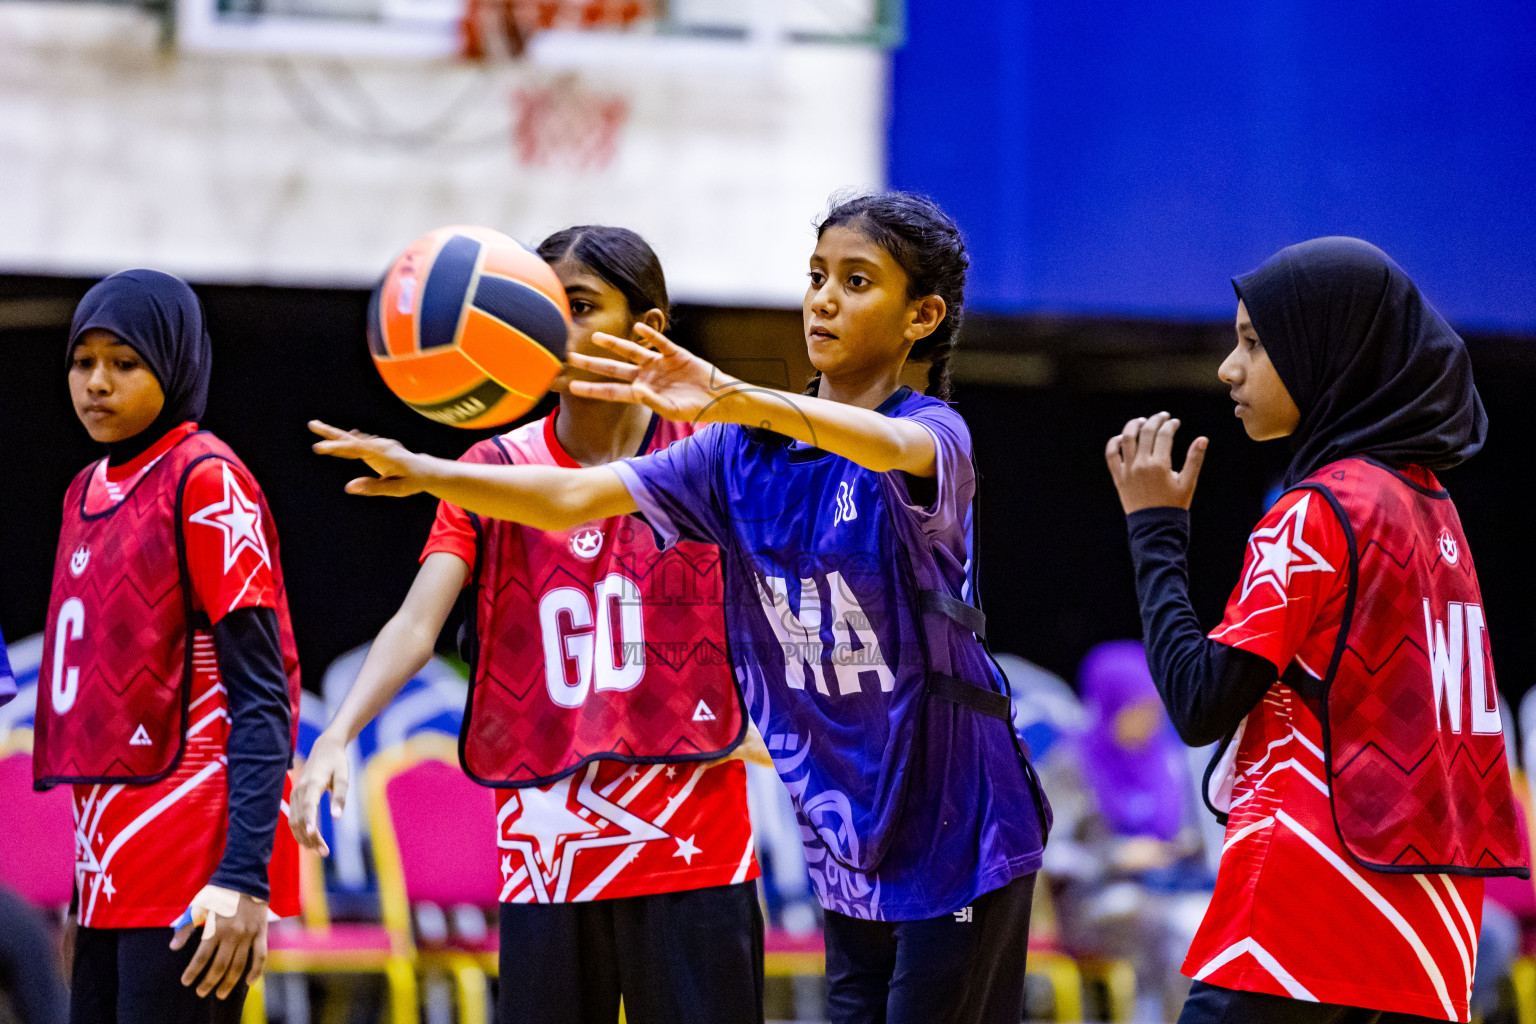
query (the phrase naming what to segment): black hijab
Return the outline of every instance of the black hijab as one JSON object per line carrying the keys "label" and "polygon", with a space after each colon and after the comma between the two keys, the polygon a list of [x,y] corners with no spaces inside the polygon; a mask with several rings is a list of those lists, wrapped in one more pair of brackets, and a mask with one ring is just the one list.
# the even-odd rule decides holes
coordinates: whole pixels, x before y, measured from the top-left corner
{"label": "black hijab", "polygon": [[165,404],[154,422],[139,434],[109,446],[109,464],[120,465],[143,453],[173,428],[186,421],[199,421],[205,411],[211,366],[211,342],[207,332],[202,307],[190,285],[176,277],[152,270],[134,269],[106,277],[87,292],[74,313],[66,356],[69,361],[81,335],[91,329],[105,329],[133,348],[158,380],[165,395]]}
{"label": "black hijab", "polygon": [[1291,439],[1293,458],[1284,478],[1289,487],[1334,460],[1363,453],[1393,466],[1418,465],[1437,472],[1458,465],[1481,449],[1487,432],[1487,418],[1477,392],[1464,342],[1423,297],[1404,271],[1376,247],[1353,237],[1323,237],[1288,247],[1232,283],[1280,377],[1300,411],[1301,419]]}

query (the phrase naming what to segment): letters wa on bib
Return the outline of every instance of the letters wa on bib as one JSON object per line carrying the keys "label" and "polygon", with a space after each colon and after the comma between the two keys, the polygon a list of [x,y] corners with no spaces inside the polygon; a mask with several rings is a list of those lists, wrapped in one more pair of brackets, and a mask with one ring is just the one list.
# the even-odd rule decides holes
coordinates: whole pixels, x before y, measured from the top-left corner
{"label": "letters wa on bib", "polygon": [[1049,811],[1013,736],[1004,684],[977,635],[985,629],[974,600],[970,520],[975,487],[969,432],[959,414],[941,401],[900,388],[876,411],[917,422],[934,437],[938,478],[912,484],[935,490],[931,501],[913,499],[905,473],[869,471],[845,458],[759,430],[714,423],[663,452],[613,465],[663,546],[693,539],[720,546],[731,660],[748,706],[798,810],[812,883],[824,907],[850,916],[893,921],[937,917],[1038,868]]}

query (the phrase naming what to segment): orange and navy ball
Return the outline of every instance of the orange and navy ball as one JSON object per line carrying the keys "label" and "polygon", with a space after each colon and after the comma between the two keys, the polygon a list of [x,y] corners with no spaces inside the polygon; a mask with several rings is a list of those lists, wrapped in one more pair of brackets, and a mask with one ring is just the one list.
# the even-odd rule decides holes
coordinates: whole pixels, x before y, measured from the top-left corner
{"label": "orange and navy ball", "polygon": [[504,425],[529,411],[547,391],[563,365],[570,311],[563,287],[550,266],[500,231],[459,225],[435,230],[412,243],[396,260],[372,295],[368,319],[368,339],[374,362],[387,386],[412,409],[435,421],[469,430]]}

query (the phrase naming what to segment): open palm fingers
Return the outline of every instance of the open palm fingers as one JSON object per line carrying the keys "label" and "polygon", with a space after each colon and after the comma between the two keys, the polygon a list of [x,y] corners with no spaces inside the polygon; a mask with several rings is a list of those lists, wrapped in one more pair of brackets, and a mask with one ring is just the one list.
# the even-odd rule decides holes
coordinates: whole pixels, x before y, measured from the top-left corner
{"label": "open palm fingers", "polygon": [[633,381],[641,369],[636,365],[608,358],[590,356],[579,353],[569,353],[566,361],[574,367],[603,375],[622,381]]}
{"label": "open palm fingers", "polygon": [[623,356],[631,363],[639,365],[659,358],[657,352],[630,340],[602,332],[595,332],[592,336],[593,341],[607,350]]}
{"label": "open palm fingers", "polygon": [[653,346],[655,350],[663,356],[670,356],[686,352],[687,351],[658,331],[643,323],[637,323],[635,327],[636,333]]}
{"label": "open palm fingers", "polygon": [[626,383],[581,381],[571,381],[568,387],[570,393],[579,397],[597,399],[606,401],[644,404],[634,385]]}

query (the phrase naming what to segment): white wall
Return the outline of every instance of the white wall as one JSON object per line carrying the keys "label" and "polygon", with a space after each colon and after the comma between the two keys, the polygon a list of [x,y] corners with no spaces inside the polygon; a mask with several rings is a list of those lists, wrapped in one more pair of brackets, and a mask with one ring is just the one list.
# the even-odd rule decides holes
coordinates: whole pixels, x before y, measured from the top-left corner
{"label": "white wall", "polygon": [[[557,227],[580,222],[616,222],[643,232],[660,251],[677,298],[724,303],[797,305],[812,236],[809,222],[836,188],[878,186],[883,174],[884,54],[856,47],[798,46],[761,53],[739,45],[689,60],[635,50],[557,55],[552,63],[479,65],[441,60],[306,58],[162,50],[158,23],[135,11],[85,5],[0,2],[0,271],[99,274],[146,264],[204,281],[370,284],[409,239],[444,223],[479,223],[532,243]],[[514,139],[514,94],[559,82],[573,93],[620,101],[629,113],[607,167],[531,166],[521,161]],[[401,133],[434,124],[429,138],[400,140]]]}

